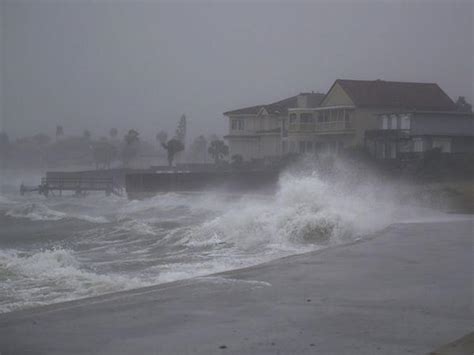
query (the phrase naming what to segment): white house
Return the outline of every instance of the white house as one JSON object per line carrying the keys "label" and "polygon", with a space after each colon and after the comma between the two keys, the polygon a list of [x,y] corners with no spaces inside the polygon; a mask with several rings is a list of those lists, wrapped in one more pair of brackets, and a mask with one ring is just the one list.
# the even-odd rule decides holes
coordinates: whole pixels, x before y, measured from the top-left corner
{"label": "white house", "polygon": [[286,151],[286,140],[284,136],[286,131],[286,126],[282,127],[285,123],[288,116],[288,110],[292,108],[304,108],[317,107],[323,98],[325,94],[317,93],[300,93],[302,94],[269,104],[252,106],[226,112],[224,114],[229,120],[229,134],[224,137],[228,141],[230,152],[230,156],[237,155],[241,155],[244,160],[261,159],[269,159],[277,157]]}

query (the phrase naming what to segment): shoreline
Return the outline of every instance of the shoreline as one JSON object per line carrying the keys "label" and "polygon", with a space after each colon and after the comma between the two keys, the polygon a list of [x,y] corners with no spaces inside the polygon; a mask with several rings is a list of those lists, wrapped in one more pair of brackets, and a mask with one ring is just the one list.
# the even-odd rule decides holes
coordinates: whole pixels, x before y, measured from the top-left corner
{"label": "shoreline", "polygon": [[[220,353],[222,342],[229,353],[315,353],[381,353],[426,352],[462,336],[469,331],[472,323],[469,280],[473,274],[469,272],[473,219],[395,224],[372,236],[356,241],[307,253],[289,256],[258,265],[211,275],[29,309],[0,314],[0,333],[6,334],[6,339],[0,339],[0,352],[14,354],[33,349],[50,353],[127,353],[133,351],[171,353]],[[83,342],[90,337],[98,341],[85,348]],[[254,324],[255,331],[249,332],[249,324]],[[366,328],[370,329],[369,333],[360,332]]]}
{"label": "shoreline", "polygon": [[159,291],[162,289],[185,287],[197,280],[214,277],[220,277],[237,272],[242,272],[270,264],[305,255],[317,255],[333,249],[348,247],[356,244],[368,242],[379,237],[389,228],[399,225],[407,224],[442,223],[464,221],[471,220],[471,213],[457,213],[453,212],[452,214],[456,214],[458,218],[453,219],[448,212],[446,220],[439,220],[435,221],[429,220],[410,220],[394,223],[376,232],[345,243],[328,246],[320,249],[293,254],[280,257],[257,264],[229,270],[197,276],[141,287],[106,293],[98,295],[47,304],[18,309],[8,312],[0,313],[0,323],[3,317],[15,313],[19,313],[20,317],[22,312],[31,313],[44,313],[59,311],[84,305],[105,302],[112,300],[117,300],[138,294],[142,294],[150,292]]}
{"label": "shoreline", "polygon": [[[150,292],[159,291],[163,289],[185,287],[197,280],[208,278],[225,276],[230,273],[244,271],[260,267],[269,264],[304,255],[316,255],[335,248],[341,248],[355,244],[367,242],[375,238],[381,233],[393,225],[406,223],[401,222],[390,225],[383,229],[377,232],[346,243],[338,244],[311,251],[307,251],[300,253],[284,256],[257,264],[229,270],[197,276],[141,287],[129,289],[92,296],[54,303],[23,308],[7,312],[0,313],[0,323],[3,316],[8,316],[14,313],[21,317],[21,313],[44,313],[59,311],[79,306],[104,302],[111,300],[117,300],[138,294],[142,294]],[[406,222],[407,223],[426,223],[424,222]]]}

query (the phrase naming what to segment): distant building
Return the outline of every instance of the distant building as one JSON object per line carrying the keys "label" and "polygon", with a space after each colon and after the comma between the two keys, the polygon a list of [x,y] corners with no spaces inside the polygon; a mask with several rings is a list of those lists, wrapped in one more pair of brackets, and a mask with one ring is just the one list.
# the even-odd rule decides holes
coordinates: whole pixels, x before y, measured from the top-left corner
{"label": "distant building", "polygon": [[[293,153],[308,153],[326,151],[338,152],[342,148],[367,145],[379,158],[383,149],[385,156],[393,156],[392,150],[393,144],[393,135],[389,140],[384,128],[385,117],[396,117],[397,126],[395,134],[407,135],[405,127],[410,126],[409,133],[414,140],[410,145],[419,150],[420,144],[425,148],[442,145],[446,151],[449,144],[451,152],[470,147],[470,138],[461,138],[472,136],[472,114],[465,114],[456,113],[456,105],[437,84],[429,83],[396,82],[379,80],[370,81],[362,80],[345,80],[337,79],[326,94],[303,94],[268,105],[253,106],[224,113],[229,119],[229,134],[225,137],[229,142],[231,154],[240,154],[245,160],[256,159]],[[400,144],[396,149],[409,149]],[[456,136],[447,143],[452,134]]]}

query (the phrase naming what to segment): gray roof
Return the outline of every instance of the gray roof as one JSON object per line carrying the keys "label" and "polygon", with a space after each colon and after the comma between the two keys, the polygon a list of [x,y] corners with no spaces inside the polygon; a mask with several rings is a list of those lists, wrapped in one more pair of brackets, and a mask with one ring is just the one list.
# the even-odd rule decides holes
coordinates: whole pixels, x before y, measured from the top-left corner
{"label": "gray roof", "polygon": [[392,81],[375,80],[371,81],[361,80],[347,80],[337,79],[331,88],[337,83],[343,88],[357,107],[391,108],[396,109],[420,110],[427,111],[454,111],[456,106],[449,96],[435,83],[396,82]]}
{"label": "gray roof", "polygon": [[[297,98],[299,95],[291,97],[270,104],[258,105],[243,108],[230,111],[224,112],[224,115],[233,115],[246,114],[250,115],[254,114],[256,115],[264,107],[268,113],[278,115],[283,114],[287,114],[289,108],[297,108]],[[318,107],[322,101],[326,94],[311,92],[313,93],[303,93],[299,94],[307,97],[307,103],[308,107]]]}

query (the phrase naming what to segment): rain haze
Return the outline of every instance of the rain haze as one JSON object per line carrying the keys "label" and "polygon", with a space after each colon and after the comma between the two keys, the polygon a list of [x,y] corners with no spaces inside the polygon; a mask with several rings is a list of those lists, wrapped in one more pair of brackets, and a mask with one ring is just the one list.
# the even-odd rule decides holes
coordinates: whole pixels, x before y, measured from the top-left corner
{"label": "rain haze", "polygon": [[221,112],[241,107],[268,103],[307,91],[326,92],[335,79],[353,79],[436,82],[453,98],[464,96],[473,102],[473,1],[408,1],[262,2],[224,2],[82,1],[1,1],[3,129],[13,136],[52,131],[59,123],[70,133],[80,134],[84,129],[92,129],[99,134],[106,134],[112,125],[123,131],[134,128],[151,137],[160,129],[172,130],[180,114],[187,113],[191,135],[226,132],[227,126]]}
{"label": "rain haze", "polygon": [[474,51],[474,1],[400,1],[396,0],[270,1],[0,0],[0,355],[45,354],[338,354],[474,354],[472,244],[474,232]]}

